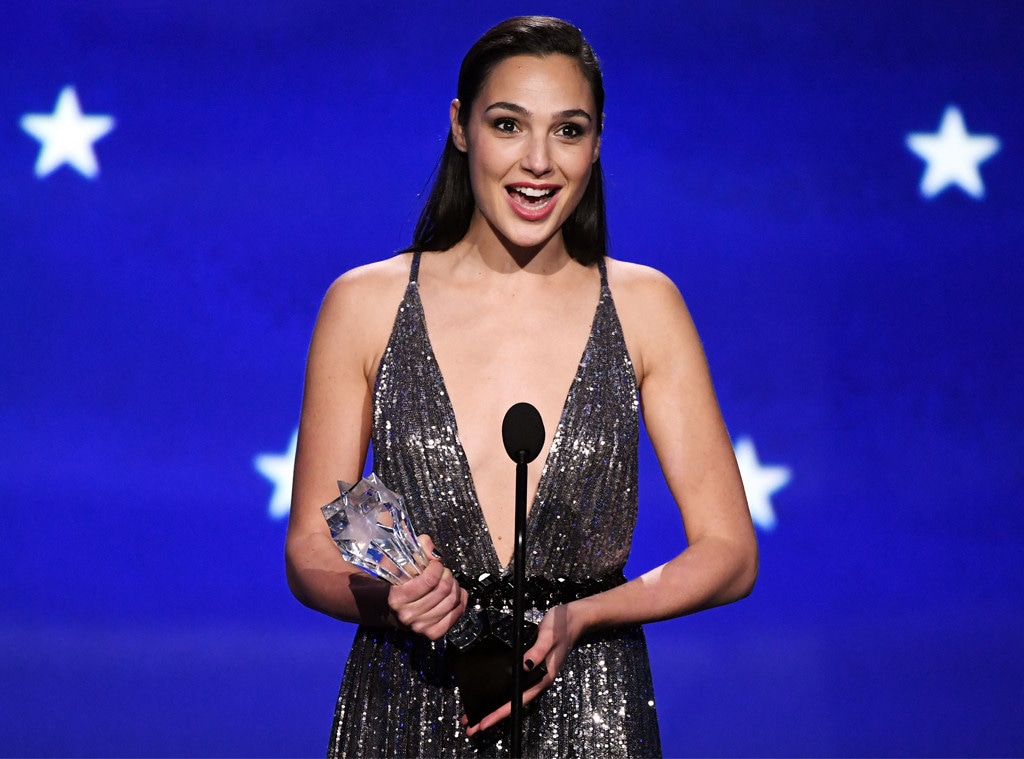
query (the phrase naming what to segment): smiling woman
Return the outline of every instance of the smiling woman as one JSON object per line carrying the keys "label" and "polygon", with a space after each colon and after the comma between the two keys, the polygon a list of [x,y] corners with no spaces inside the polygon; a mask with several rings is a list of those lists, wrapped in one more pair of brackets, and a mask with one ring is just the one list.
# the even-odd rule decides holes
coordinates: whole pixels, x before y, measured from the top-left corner
{"label": "smiling woman", "polygon": [[[347,272],[333,284],[324,300],[310,347],[286,553],[291,587],[303,604],[359,626],[339,695],[329,753],[333,756],[476,756],[508,753],[504,727],[510,703],[467,720],[467,707],[451,673],[455,646],[444,638],[468,608],[504,614],[513,543],[514,476],[499,433],[506,409],[525,400],[537,408],[549,433],[528,478],[527,585],[539,625],[521,666],[541,675],[525,693],[524,756],[658,756],[661,750],[643,624],[730,602],[750,593],[758,567],[756,545],[732,448],[717,406],[699,340],[678,291],[664,276],[647,267],[608,260],[599,156],[604,93],[596,58],[577,28],[553,18],[527,17],[508,20],[486,33],[466,55],[450,112],[450,131],[438,175],[409,249],[393,258]],[[359,480],[372,441],[374,473],[402,495],[431,560],[422,574],[394,587],[361,573],[341,559],[319,509],[334,498],[336,480]],[[645,424],[685,525],[688,544],[674,559],[627,583],[623,575],[637,513],[637,456],[641,391]]]}

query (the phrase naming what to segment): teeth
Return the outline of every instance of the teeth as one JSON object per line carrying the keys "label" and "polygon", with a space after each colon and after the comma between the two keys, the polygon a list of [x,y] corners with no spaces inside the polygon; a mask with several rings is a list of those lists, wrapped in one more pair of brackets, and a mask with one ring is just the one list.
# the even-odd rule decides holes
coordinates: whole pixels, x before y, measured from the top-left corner
{"label": "teeth", "polygon": [[515,191],[528,197],[535,198],[539,198],[548,196],[553,193],[551,189],[539,189],[527,187],[515,187]]}

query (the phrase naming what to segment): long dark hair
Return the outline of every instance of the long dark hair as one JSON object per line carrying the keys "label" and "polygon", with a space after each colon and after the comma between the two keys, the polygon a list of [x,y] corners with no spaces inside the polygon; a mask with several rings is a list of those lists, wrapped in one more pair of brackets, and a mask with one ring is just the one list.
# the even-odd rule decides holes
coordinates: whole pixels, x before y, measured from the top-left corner
{"label": "long dark hair", "polygon": [[[457,97],[461,103],[458,119],[465,126],[475,100],[493,69],[505,59],[519,55],[545,56],[559,54],[573,58],[590,85],[595,103],[598,134],[601,130],[604,99],[603,83],[598,59],[578,28],[562,20],[540,16],[524,16],[506,20],[486,32],[470,49],[463,60],[458,78]],[[451,248],[466,235],[475,209],[467,154],[457,149],[449,131],[432,187],[415,229],[410,251],[442,251]],[[584,265],[590,265],[604,258],[607,252],[607,229],[601,164],[599,158],[593,165],[590,180],[578,205],[562,226],[563,241],[570,256]]]}

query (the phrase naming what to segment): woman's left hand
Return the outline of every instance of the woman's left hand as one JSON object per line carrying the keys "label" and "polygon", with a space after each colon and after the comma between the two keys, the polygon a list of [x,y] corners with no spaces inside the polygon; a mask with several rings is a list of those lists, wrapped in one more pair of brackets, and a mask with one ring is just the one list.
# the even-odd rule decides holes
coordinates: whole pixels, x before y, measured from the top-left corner
{"label": "woman's left hand", "polygon": [[[581,622],[574,612],[572,603],[554,607],[547,612],[539,625],[536,643],[524,653],[523,669],[529,671],[537,667],[544,667],[546,671],[542,679],[523,693],[523,704],[528,703],[550,686],[557,676],[570,651],[583,632]],[[462,720],[467,729],[467,735],[470,736],[487,729],[512,714],[510,702],[485,717],[476,725],[469,726],[467,718],[463,716]]]}

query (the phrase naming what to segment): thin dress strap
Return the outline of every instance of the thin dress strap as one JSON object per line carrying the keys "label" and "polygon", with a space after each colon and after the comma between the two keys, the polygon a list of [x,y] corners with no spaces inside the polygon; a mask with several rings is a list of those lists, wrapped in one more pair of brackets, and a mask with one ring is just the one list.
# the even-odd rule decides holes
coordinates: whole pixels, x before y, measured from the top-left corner
{"label": "thin dress strap", "polygon": [[417,250],[413,252],[413,255],[410,269],[409,284],[418,283],[418,270],[419,268],[421,251]]}
{"label": "thin dress strap", "polygon": [[601,286],[603,290],[608,288],[607,272],[605,259],[602,257],[598,262],[598,264],[600,275]]}

